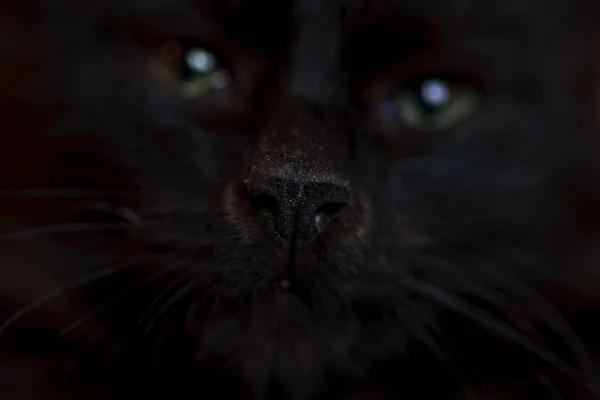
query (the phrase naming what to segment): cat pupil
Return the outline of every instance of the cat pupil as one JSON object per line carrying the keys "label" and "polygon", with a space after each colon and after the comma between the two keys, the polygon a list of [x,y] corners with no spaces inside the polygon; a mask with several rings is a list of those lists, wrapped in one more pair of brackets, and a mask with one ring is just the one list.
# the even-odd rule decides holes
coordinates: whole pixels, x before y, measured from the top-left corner
{"label": "cat pupil", "polygon": [[444,106],[449,100],[450,96],[450,92],[447,86],[443,82],[436,80],[428,80],[423,83],[421,87],[421,91],[420,95],[425,105],[434,108],[438,108]]}
{"label": "cat pupil", "polygon": [[188,52],[187,59],[187,63],[190,70],[197,73],[202,74],[206,74],[210,73],[214,71],[216,65],[216,61],[214,56],[205,50],[201,49],[193,49]]}
{"label": "cat pupil", "polygon": [[230,85],[231,81],[231,76],[219,63],[215,55],[209,51],[199,47],[193,47],[183,51],[177,58],[177,60],[172,66],[180,80],[180,94],[187,98],[193,98],[207,93],[213,90],[218,90],[223,89]]}

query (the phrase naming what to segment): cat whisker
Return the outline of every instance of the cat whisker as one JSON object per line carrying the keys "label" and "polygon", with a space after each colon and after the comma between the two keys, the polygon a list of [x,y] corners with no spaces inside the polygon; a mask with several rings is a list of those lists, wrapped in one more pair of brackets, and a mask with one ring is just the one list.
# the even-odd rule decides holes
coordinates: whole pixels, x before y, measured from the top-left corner
{"label": "cat whisker", "polygon": [[44,295],[34,300],[13,314],[0,325],[0,336],[13,324],[21,318],[46,303],[56,298],[65,292],[72,289],[91,283],[100,279],[115,275],[124,270],[116,266],[112,266],[85,275],[75,279],[67,283],[48,292]]}
{"label": "cat whisker", "polygon": [[[598,378],[597,370],[591,357],[584,344],[568,322],[564,318],[542,295],[524,283],[516,281],[511,283],[510,287],[518,285],[529,294],[535,302],[537,312],[549,325],[555,332],[561,334],[565,339],[567,343],[574,352],[586,378],[590,387],[594,387],[595,393],[600,393],[600,382]],[[498,284],[503,281],[497,280]]]}
{"label": "cat whisker", "polygon": [[102,201],[87,201],[80,204],[76,209],[83,210],[95,210],[100,211],[120,217],[124,220],[128,221],[132,225],[137,227],[141,226],[143,222],[143,218],[139,214],[135,212],[130,208],[119,205],[112,204],[108,202]]}
{"label": "cat whisker", "polygon": [[160,294],[154,299],[141,315],[138,319],[138,323],[142,324],[146,319],[147,317],[152,311],[156,306],[158,304],[171,292],[179,285],[184,281],[190,277],[187,274],[177,279],[172,283]]}
{"label": "cat whisker", "polygon": [[[198,283],[198,279],[195,279],[190,281],[181,288],[171,295],[168,299],[163,305],[157,312],[153,319],[149,322],[143,334],[142,340],[145,340],[152,330],[160,318],[175,304],[180,300],[188,293],[196,287]],[[171,292],[179,285],[175,285],[169,289],[164,292],[168,293]],[[189,278],[190,274],[187,274],[179,280],[179,283],[183,282],[185,278]],[[165,298],[164,293],[159,297]]]}
{"label": "cat whisker", "polygon": [[117,231],[125,231],[132,226],[127,223],[71,223],[69,224],[62,224],[43,226],[6,233],[0,235],[0,241],[18,240],[65,233],[95,233]]}
{"label": "cat whisker", "polygon": [[450,365],[450,362],[447,356],[439,346],[433,335],[427,329],[416,311],[410,307],[408,303],[404,302],[402,304],[398,304],[394,309],[394,310],[400,319],[407,324],[408,329],[412,332],[413,336],[427,346],[435,355],[440,360]]}
{"label": "cat whisker", "polygon": [[[164,316],[169,310],[172,307],[181,300],[191,291],[198,285],[199,281],[198,278],[190,281],[185,285],[174,293],[164,304],[157,312],[153,319],[149,322],[147,326],[142,335],[141,341],[142,347],[147,346],[147,342],[150,334],[162,316]],[[151,348],[151,351],[155,351],[155,347],[160,346],[160,342],[154,342],[154,348]],[[189,314],[185,316],[189,318]]]}
{"label": "cat whisker", "polygon": [[[506,309],[510,303],[511,297],[496,287],[490,285],[484,280],[477,280],[472,273],[468,273],[458,268],[452,268],[447,262],[431,257],[426,257],[426,265],[429,267],[435,267],[452,275],[461,278],[452,282],[452,289],[464,295],[472,296],[489,304],[497,308]],[[525,332],[532,336],[540,336],[536,328],[528,321],[524,318],[519,318],[519,314],[511,313],[507,313],[504,315]]]}
{"label": "cat whisker", "polygon": [[68,334],[76,329],[91,318],[92,318],[117,301],[129,295],[133,295],[136,291],[158,280],[164,276],[174,271],[174,268],[165,268],[153,274],[139,282],[133,284],[127,287],[120,293],[101,303],[99,306],[95,307],[90,311],[72,323],[67,327],[61,331],[60,335],[63,336]]}
{"label": "cat whisker", "polygon": [[81,326],[87,321],[115,302],[115,300],[122,296],[117,295],[112,297],[108,300],[102,303],[73,322],[65,328],[60,332],[60,336],[65,336],[67,335]]}
{"label": "cat whisker", "polygon": [[412,306],[410,300],[406,298],[402,300],[404,312],[399,315],[412,331],[415,338],[427,346],[439,360],[449,367],[448,371],[450,371],[457,376],[455,377],[464,384],[466,388],[474,393],[474,389],[470,385],[463,372],[452,361],[438,344],[434,335],[429,332],[429,328],[439,334],[443,334],[435,322],[426,319]]}
{"label": "cat whisker", "polygon": [[86,198],[109,197],[119,197],[124,198],[131,197],[134,192],[130,190],[122,190],[106,189],[102,190],[80,189],[65,189],[57,188],[55,189],[31,189],[9,190],[0,190],[0,197],[9,198],[41,198],[46,199],[69,198]]}
{"label": "cat whisker", "polygon": [[475,322],[490,330],[498,333],[539,357],[543,360],[554,366],[562,372],[581,383],[581,372],[567,363],[555,354],[536,344],[512,327],[504,323],[483,310],[436,286],[414,279],[407,279],[404,283],[404,287],[457,313],[462,316]]}
{"label": "cat whisker", "polygon": [[563,396],[561,395],[547,375],[543,373],[540,373],[539,379],[542,384],[546,387],[552,396],[553,397],[558,400],[565,400]]}
{"label": "cat whisker", "polygon": [[[450,268],[442,260],[434,259],[440,262],[428,263],[427,266],[437,266],[445,269],[455,275],[461,273],[461,281],[474,283],[468,286],[463,285],[460,289],[466,294],[475,296],[495,306],[506,308],[506,302],[502,300],[502,294],[498,290],[506,293],[505,299],[514,298],[524,298],[533,302],[540,317],[544,319],[555,332],[563,336],[575,354],[582,371],[590,385],[595,387],[596,391],[600,393],[600,382],[598,382],[596,368],[585,346],[570,325],[558,311],[545,298],[529,285],[513,276],[505,273],[500,273],[493,269],[477,270],[468,274],[457,268]],[[531,322],[522,317],[517,313],[505,313],[505,316],[530,335],[541,336]]]}
{"label": "cat whisker", "polygon": [[598,382],[597,371],[591,358],[585,346],[579,337],[568,323],[556,308],[534,289],[524,282],[506,274],[501,274],[491,271],[478,273],[486,275],[486,280],[494,283],[497,288],[508,293],[509,296],[517,296],[521,298],[526,298],[533,302],[536,311],[553,330],[564,337],[567,343],[574,352],[585,376],[592,386],[594,386],[596,391],[600,393],[600,382]]}

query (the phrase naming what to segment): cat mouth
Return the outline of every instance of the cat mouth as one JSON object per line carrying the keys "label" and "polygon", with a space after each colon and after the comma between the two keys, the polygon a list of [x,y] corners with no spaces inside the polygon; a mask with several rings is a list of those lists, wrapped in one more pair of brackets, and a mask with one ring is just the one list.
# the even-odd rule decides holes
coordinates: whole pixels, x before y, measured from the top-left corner
{"label": "cat mouth", "polygon": [[268,292],[269,295],[274,295],[274,301],[279,301],[283,298],[292,299],[297,301],[305,308],[309,311],[313,309],[313,296],[310,289],[304,285],[288,278],[283,278],[275,281]]}

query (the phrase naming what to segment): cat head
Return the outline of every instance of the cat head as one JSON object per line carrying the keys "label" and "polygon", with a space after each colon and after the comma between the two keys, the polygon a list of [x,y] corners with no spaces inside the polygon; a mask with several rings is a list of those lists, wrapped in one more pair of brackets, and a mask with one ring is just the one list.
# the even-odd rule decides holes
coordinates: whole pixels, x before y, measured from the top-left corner
{"label": "cat head", "polygon": [[[319,376],[326,368],[359,369],[375,358],[404,353],[407,339],[423,339],[422,328],[448,310],[484,324],[484,317],[472,317],[472,304],[506,313],[513,302],[536,309],[538,299],[558,288],[581,295],[586,262],[572,255],[586,253],[595,227],[594,140],[590,111],[592,101],[587,21],[579,2],[530,0],[473,2],[457,1],[239,1],[122,1],[46,3],[29,17],[35,21],[22,41],[29,58],[12,72],[15,77],[30,69],[34,78],[18,88],[9,130],[3,134],[1,181],[6,191],[1,213],[10,231],[1,240],[34,249],[41,236],[29,225],[51,225],[48,235],[70,264],[83,276],[96,271],[108,252],[122,275],[135,270],[137,286],[123,286],[122,314],[141,313],[151,302],[131,300],[140,296],[157,301],[150,309],[158,336],[181,331],[196,344],[195,361],[228,356],[251,381],[262,382],[275,373],[283,381],[307,382],[297,376]],[[264,367],[249,371],[260,351]],[[32,270],[53,270],[37,261]]]}

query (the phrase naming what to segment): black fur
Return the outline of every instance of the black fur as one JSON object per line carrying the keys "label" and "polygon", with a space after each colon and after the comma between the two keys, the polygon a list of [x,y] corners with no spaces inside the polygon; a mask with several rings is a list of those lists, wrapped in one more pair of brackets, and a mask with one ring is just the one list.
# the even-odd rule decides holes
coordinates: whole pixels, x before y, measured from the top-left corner
{"label": "black fur", "polygon": [[[166,398],[283,398],[592,399],[599,398],[597,318],[600,282],[594,254],[599,225],[596,155],[594,5],[583,0],[490,0],[483,2],[451,0],[141,1],[39,1],[8,5],[3,12],[7,59],[1,83],[3,110],[0,145],[0,322],[0,393],[4,399],[124,399],[132,396]],[[398,123],[383,126],[377,116],[378,106],[403,87],[425,77],[453,79],[477,89],[480,98],[478,112],[458,126],[439,132],[420,132]],[[170,38],[191,41],[214,52],[233,75],[233,86],[192,100],[183,100],[147,72],[150,43]],[[318,235],[310,219],[318,209],[335,216],[326,232]],[[294,197],[301,184],[306,197]]]}

